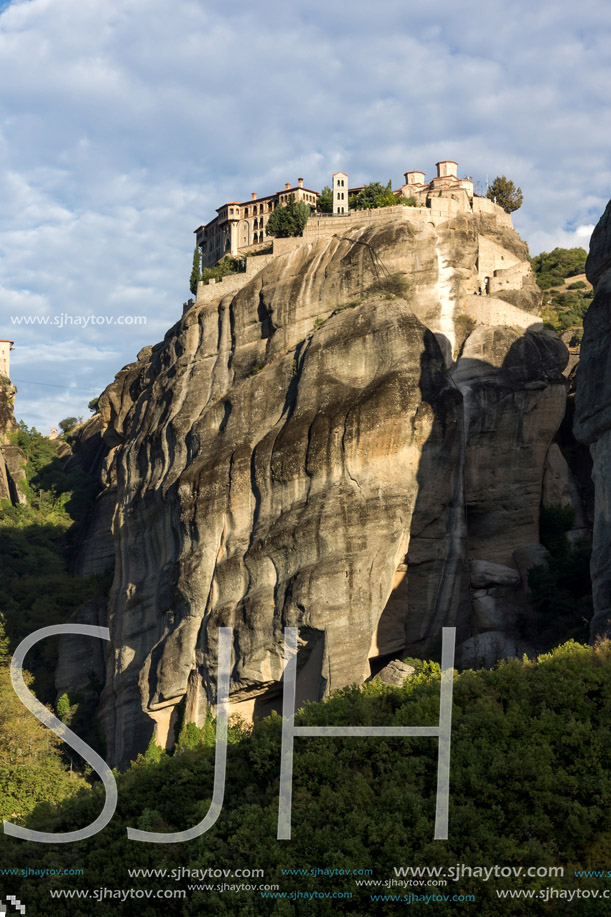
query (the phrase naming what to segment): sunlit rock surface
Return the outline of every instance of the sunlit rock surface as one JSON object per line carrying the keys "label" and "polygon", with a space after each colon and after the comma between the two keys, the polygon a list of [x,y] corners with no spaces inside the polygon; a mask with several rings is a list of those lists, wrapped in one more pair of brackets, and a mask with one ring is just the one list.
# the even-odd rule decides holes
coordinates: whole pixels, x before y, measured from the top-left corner
{"label": "sunlit rock surface", "polygon": [[[146,747],[154,730],[159,744],[171,742],[178,714],[200,724],[216,698],[218,627],[233,627],[231,710],[249,718],[278,706],[283,668],[283,627],[299,626],[298,703],[368,677],[393,658],[436,649],[444,625],[456,626],[463,659],[491,659],[523,648],[513,633],[517,606],[527,601],[513,551],[538,542],[538,518],[548,449],[565,410],[567,348],[543,329],[537,316],[539,297],[527,262],[527,250],[500,209],[490,205],[485,212],[439,214],[422,208],[369,225],[353,226],[347,235],[303,243],[268,263],[239,289],[223,294],[222,284],[195,303],[159,345],[143,350],[103,393],[86,445],[98,462],[102,489],[78,557],[81,573],[114,563],[114,581],[107,611],[111,637],[101,709],[110,760],[123,766]],[[508,259],[483,293],[479,259]]]}

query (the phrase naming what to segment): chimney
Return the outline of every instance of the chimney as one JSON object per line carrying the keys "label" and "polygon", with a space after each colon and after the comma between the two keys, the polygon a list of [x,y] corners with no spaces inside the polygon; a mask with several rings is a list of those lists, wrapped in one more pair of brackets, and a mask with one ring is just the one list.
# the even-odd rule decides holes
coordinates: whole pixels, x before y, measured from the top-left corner
{"label": "chimney", "polygon": [[291,188],[291,184],[290,182],[286,182],[285,185],[285,190],[289,190]]}
{"label": "chimney", "polygon": [[298,178],[298,184],[299,188],[303,188],[303,184],[304,180],[303,178]]}
{"label": "chimney", "polygon": [[253,201],[257,199],[257,192],[251,192],[251,198]]}

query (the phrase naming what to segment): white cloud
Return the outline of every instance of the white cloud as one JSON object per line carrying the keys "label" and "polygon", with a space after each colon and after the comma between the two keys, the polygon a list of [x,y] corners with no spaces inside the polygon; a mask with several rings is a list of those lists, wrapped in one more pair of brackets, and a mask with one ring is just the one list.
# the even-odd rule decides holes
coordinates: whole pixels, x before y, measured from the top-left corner
{"label": "white cloud", "polygon": [[[106,356],[62,361],[54,366],[39,357],[51,331],[19,328],[19,360],[31,354],[27,372],[38,372],[34,381],[102,388],[142,345],[157,341],[180,315],[190,269],[194,229],[224,201],[272,191],[301,174],[309,187],[320,188],[337,168],[347,168],[353,181],[400,179],[406,168],[424,168],[430,175],[438,158],[458,159],[461,170],[479,180],[505,173],[523,188],[525,202],[513,221],[533,252],[585,238],[578,231],[595,223],[605,207],[611,175],[608,163],[611,7],[596,0],[582,0],[578,8],[545,0],[535,5],[525,0],[440,2],[433,6],[384,0],[375,3],[263,0],[259,3],[188,0],[15,0],[0,9],[0,197],[3,202],[0,249],[0,335],[11,336],[10,314],[147,314],[147,326],[87,328],[78,333],[81,346]],[[17,410],[29,419],[65,406],[59,395],[33,399],[22,386]],[[53,331],[54,347],[70,343],[70,330]]]}
{"label": "white cloud", "polygon": [[579,226],[572,230],[561,229],[551,232],[547,232],[543,230],[534,230],[532,237],[532,250],[538,253],[545,251],[549,252],[557,247],[566,248],[580,247],[588,250],[590,238],[594,229],[593,224]]}

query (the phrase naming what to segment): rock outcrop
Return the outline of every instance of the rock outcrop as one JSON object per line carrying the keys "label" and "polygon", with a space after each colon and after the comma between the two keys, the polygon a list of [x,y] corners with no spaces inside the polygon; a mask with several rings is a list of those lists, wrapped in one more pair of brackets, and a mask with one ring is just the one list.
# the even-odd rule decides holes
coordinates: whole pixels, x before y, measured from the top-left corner
{"label": "rock outcrop", "polygon": [[[280,702],[284,626],[299,626],[298,702],[364,679],[386,659],[434,650],[444,625],[455,625],[464,660],[491,659],[524,649],[513,631],[514,610],[527,602],[513,552],[538,541],[538,518],[548,451],[565,409],[567,348],[537,320],[538,295],[528,267],[526,249],[503,212],[489,203],[460,214],[453,208],[403,208],[371,223],[354,221],[342,235],[300,240],[224,296],[222,284],[198,298],[161,344],[145,349],[101,395],[94,436],[106,443],[100,473],[104,487],[78,562],[83,572],[114,551],[115,577],[107,612],[111,641],[101,708],[110,761],[123,766],[147,745],[154,730],[160,744],[170,741],[180,704],[188,719],[200,723],[216,700],[218,627],[233,626],[231,709],[247,717],[267,712]],[[481,286],[482,261],[490,266],[488,296]]]}
{"label": "rock outcrop", "polygon": [[25,455],[15,444],[11,443],[11,435],[18,430],[13,411],[16,389],[7,377],[0,376],[0,499],[10,500],[14,505],[25,504],[27,500],[23,488],[23,483],[25,479]]}
{"label": "rock outcrop", "polygon": [[594,612],[591,627],[592,640],[599,635],[611,636],[611,201],[592,235],[586,267],[587,278],[594,286],[595,294],[584,320],[584,333],[581,345],[581,358],[577,376],[574,431],[577,438],[590,446],[593,463],[592,475],[595,488],[593,546],[591,566]]}

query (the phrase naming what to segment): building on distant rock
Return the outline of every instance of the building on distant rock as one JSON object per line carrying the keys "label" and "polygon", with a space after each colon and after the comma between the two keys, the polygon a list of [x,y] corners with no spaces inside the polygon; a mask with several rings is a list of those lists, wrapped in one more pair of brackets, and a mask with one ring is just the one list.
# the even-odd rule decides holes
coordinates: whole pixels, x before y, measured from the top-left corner
{"label": "building on distant rock", "polygon": [[270,215],[277,207],[287,205],[292,194],[295,202],[304,202],[315,210],[319,192],[304,188],[304,178],[298,178],[296,187],[287,182],[283,190],[259,199],[256,192],[252,192],[250,201],[241,202],[231,201],[217,209],[218,216],[207,224],[203,224],[195,230],[197,243],[202,253],[202,267],[212,267],[227,255],[238,257],[242,252],[255,250],[271,240],[266,231],[266,225]]}
{"label": "building on distant rock", "polygon": [[405,183],[397,193],[397,197],[414,198],[417,204],[426,206],[427,199],[436,192],[438,196],[450,197],[466,203],[473,199],[474,191],[473,181],[470,177],[458,178],[458,164],[454,161],[441,161],[436,163],[437,175],[427,184],[425,172],[413,170],[405,173]]}
{"label": "building on distant rock", "polygon": [[10,353],[14,346],[14,342],[9,340],[0,340],[0,375],[7,377],[10,377]]}
{"label": "building on distant rock", "polygon": [[[269,216],[277,207],[287,205],[292,195],[295,201],[304,201],[315,213],[320,193],[304,187],[303,178],[299,178],[296,187],[287,182],[283,190],[259,199],[254,191],[250,201],[227,203],[217,209],[218,216],[207,224],[200,225],[195,231],[197,244],[202,254],[202,267],[211,268],[228,255],[235,257],[268,249],[272,240],[267,234],[266,227]],[[448,212],[453,209],[473,211],[474,187],[471,177],[458,178],[458,163],[447,160],[436,163],[437,175],[427,183],[424,171],[412,170],[405,173],[405,184],[393,192],[399,204],[407,199],[418,206]],[[329,230],[335,217],[359,216],[350,209],[350,199],[366,186],[348,187],[348,173],[338,171],[332,175],[333,213],[316,214],[317,219],[324,220]],[[438,198],[446,199],[447,203],[439,203]]]}

